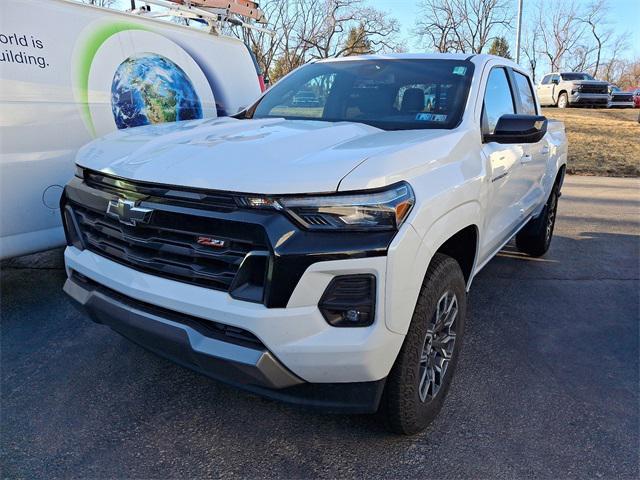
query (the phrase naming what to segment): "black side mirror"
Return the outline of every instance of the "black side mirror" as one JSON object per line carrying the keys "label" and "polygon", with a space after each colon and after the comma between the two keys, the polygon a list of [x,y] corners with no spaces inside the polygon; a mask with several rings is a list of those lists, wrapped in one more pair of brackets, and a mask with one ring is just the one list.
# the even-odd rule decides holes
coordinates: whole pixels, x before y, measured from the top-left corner
{"label": "black side mirror", "polygon": [[537,115],[505,114],[499,118],[493,134],[486,134],[482,137],[485,143],[493,142],[505,144],[526,143],[535,143],[541,140],[546,133],[548,121],[546,117]]}
{"label": "black side mirror", "polygon": [[559,79],[555,78],[551,80],[551,83],[557,85],[559,84]]}

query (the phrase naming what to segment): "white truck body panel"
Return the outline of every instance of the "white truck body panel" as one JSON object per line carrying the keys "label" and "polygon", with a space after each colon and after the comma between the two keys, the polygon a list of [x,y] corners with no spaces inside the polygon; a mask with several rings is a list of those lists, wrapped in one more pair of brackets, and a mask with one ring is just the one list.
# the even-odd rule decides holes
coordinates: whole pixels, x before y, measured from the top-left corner
{"label": "white truck body panel", "polygon": [[336,191],[340,179],[370,156],[424,141],[425,135],[437,138],[439,133],[408,131],[386,132],[371,126],[346,122],[338,123],[276,119],[265,119],[248,122],[231,118],[222,118],[168,125],[159,128],[152,126],[115,132],[88,144],[79,154],[79,165],[129,179],[181,186],[252,193],[282,194]]}

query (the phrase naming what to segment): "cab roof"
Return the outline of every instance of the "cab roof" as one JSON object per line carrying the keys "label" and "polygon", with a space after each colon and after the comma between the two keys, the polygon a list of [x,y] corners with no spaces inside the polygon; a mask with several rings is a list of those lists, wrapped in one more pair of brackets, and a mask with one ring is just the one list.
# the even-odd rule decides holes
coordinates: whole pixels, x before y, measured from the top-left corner
{"label": "cab roof", "polygon": [[390,54],[376,54],[362,55],[334,58],[323,59],[318,61],[318,63],[351,61],[362,60],[403,60],[405,59],[418,60],[422,59],[427,60],[447,60],[470,61],[477,65],[482,65],[492,60],[499,60],[503,65],[511,67],[515,69],[522,70],[523,68],[511,60],[498,56],[486,54],[452,53],[392,53]]}

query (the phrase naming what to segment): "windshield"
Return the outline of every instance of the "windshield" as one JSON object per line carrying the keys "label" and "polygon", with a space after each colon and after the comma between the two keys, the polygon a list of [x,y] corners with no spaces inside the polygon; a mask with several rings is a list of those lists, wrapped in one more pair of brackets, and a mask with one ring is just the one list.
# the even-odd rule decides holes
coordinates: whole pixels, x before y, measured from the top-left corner
{"label": "windshield", "polygon": [[459,124],[466,102],[473,73],[473,64],[467,61],[451,60],[406,59],[356,60],[316,63],[304,66],[274,85],[246,116],[254,118],[279,118],[316,120],[336,122],[345,121],[364,123],[387,130],[443,128],[449,130]]}
{"label": "windshield", "polygon": [[588,74],[584,73],[562,73],[561,75],[563,80],[565,81],[582,80],[595,80],[593,79],[595,78]]}

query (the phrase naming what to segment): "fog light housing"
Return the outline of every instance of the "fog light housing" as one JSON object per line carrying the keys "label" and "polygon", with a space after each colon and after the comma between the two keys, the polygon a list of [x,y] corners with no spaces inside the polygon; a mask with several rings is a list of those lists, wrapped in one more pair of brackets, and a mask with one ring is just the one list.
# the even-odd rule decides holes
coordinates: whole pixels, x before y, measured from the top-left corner
{"label": "fog light housing", "polygon": [[341,275],[332,279],[325,291],[318,305],[323,316],[330,325],[337,327],[364,327],[369,326],[373,323],[375,316],[376,286],[376,277],[370,274]]}

